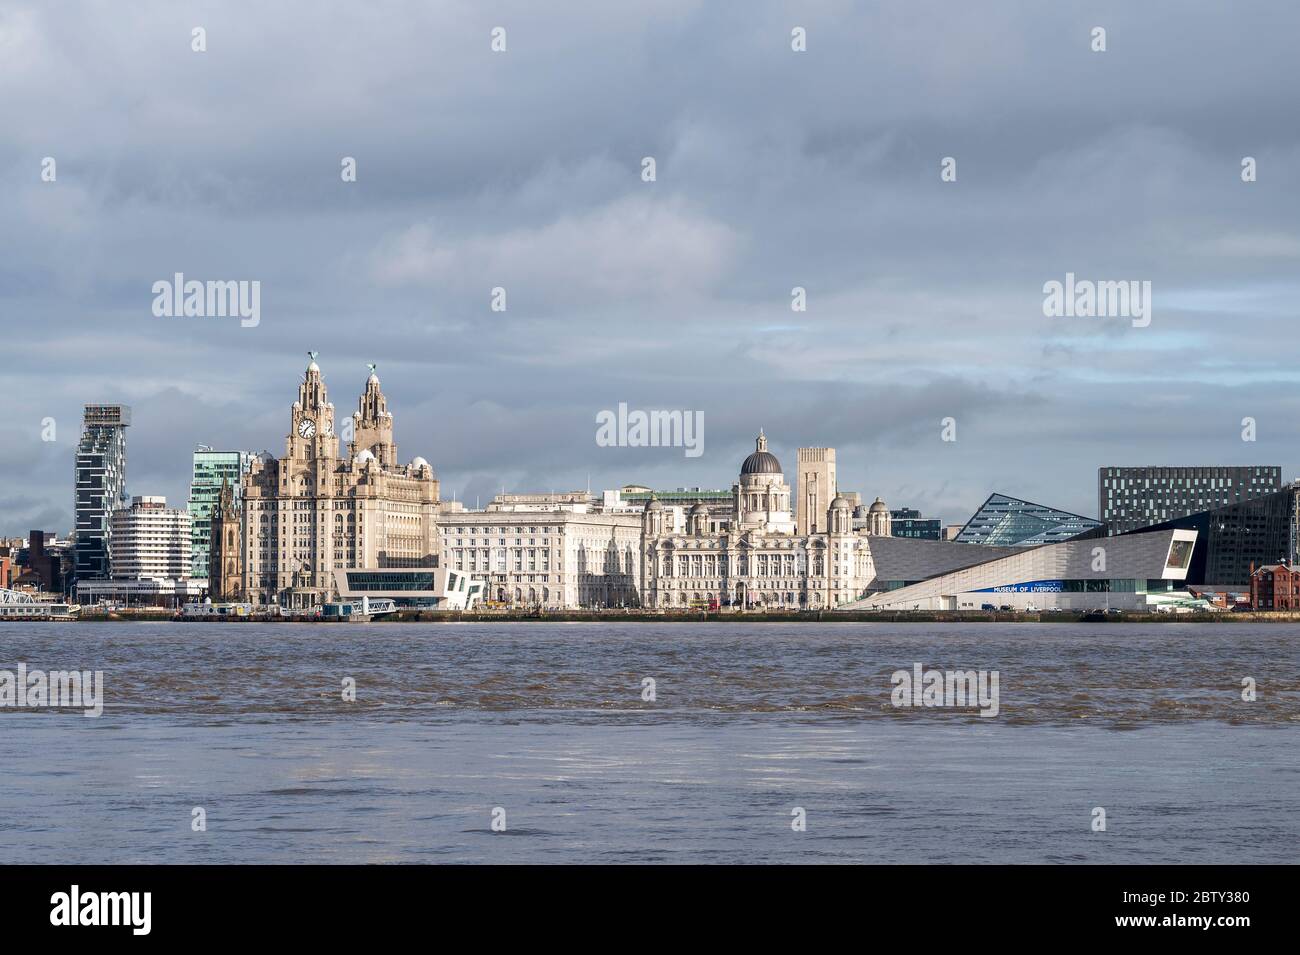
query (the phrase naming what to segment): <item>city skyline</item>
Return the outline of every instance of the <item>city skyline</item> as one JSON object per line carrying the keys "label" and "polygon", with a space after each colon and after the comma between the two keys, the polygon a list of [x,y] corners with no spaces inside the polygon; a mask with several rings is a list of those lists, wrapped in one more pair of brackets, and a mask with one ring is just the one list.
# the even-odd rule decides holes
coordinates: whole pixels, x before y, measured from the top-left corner
{"label": "city skyline", "polygon": [[[132,477],[134,460],[132,436],[142,434],[143,428],[134,427],[126,437],[127,461],[125,492],[129,496],[160,496],[179,501],[182,507],[193,493],[193,473],[194,455],[201,452],[212,454],[237,454],[252,457],[264,451],[276,457],[279,453],[279,444],[288,434],[277,435],[277,441],[269,441],[262,447],[228,448],[196,442],[191,445],[185,461],[184,475],[177,478],[179,489],[176,494],[159,492],[151,487],[141,488]],[[1138,463],[1134,462],[1122,466],[1113,462],[1095,467],[1088,476],[1092,479],[1093,511],[1097,510],[1096,502],[1098,470],[1116,467],[1138,470],[1146,468],[1170,469],[1189,468],[1204,468],[1206,464],[1187,461]],[[514,493],[538,493],[579,491],[580,487],[567,487],[553,484],[548,486],[485,488],[476,506],[486,506],[497,494]],[[595,451],[616,450],[627,452],[647,451],[677,459],[686,468],[698,463],[682,457],[680,447],[606,448],[597,447]],[[979,514],[979,504],[968,513],[953,516],[917,509],[920,516],[940,520],[941,526],[954,525],[961,526]],[[716,484],[678,480],[657,486],[656,491],[686,488],[713,488],[725,491],[735,481],[728,479]],[[11,529],[0,525],[0,537],[22,537],[31,529],[41,529],[59,534],[66,532],[62,526],[51,527],[38,524],[20,529],[16,523]],[[598,483],[589,481],[591,492],[630,486],[654,486],[646,482],[637,480],[635,474],[627,479],[620,479],[613,483]],[[838,483],[841,490],[858,492],[865,504],[877,495],[875,491],[866,489],[849,474],[845,474],[847,479]],[[773,446],[779,457],[787,457],[793,462],[795,457],[794,452],[801,445],[798,441],[785,442],[778,439]],[[885,499],[889,507],[895,510],[902,508],[915,509],[912,500],[898,501]],[[453,492],[443,494],[440,500],[458,502],[469,507],[464,498]],[[432,465],[444,488],[447,483],[440,478],[445,471],[434,460]],[[366,362],[362,366],[372,375],[376,373],[377,363]],[[347,458],[345,435],[339,453],[340,460]],[[110,406],[111,402],[95,402],[86,407],[99,407]],[[158,483],[171,487],[174,479],[170,477]],[[998,494],[997,489],[990,489],[981,500],[986,500],[989,493]],[[1247,467],[1260,467],[1260,461],[1252,461]],[[1293,479],[1285,477],[1286,469],[1282,468],[1285,484]],[[317,356],[319,352],[311,351],[308,355]],[[402,414],[403,424],[406,424],[406,416]],[[76,444],[72,456],[75,462]],[[344,417],[351,415],[344,409]],[[758,430],[763,433],[765,429],[760,426]],[[1100,515],[1086,514],[1091,518]],[[752,438],[741,445],[750,443]],[[135,411],[127,412],[134,416]]]}
{"label": "city skyline", "polygon": [[[1242,866],[1294,863],[1300,823],[1293,768],[1300,695],[1300,142],[1295,105],[1300,3],[1151,1],[717,0],[388,0],[375,4],[5,0],[0,9],[0,613],[4,839],[19,863],[7,926],[21,934],[63,927],[164,940],[277,925],[302,942],[333,898],[393,926],[424,922],[410,865],[937,865],[939,881],[886,892],[895,920],[956,899],[951,926],[1001,921],[1012,931],[1247,930],[1277,921],[1276,893]],[[971,865],[1035,867],[1011,889],[949,890],[946,871]],[[316,884],[394,865],[373,896]],[[257,866],[289,864],[288,892],[259,892]]]}
{"label": "city skyline", "polygon": [[[132,405],[130,490],[183,501],[193,445],[276,451],[287,368],[316,347],[341,387],[375,361],[402,412],[402,443],[430,454],[448,499],[487,501],[495,492],[623,485],[722,487],[760,425],[789,460],[798,446],[836,446],[844,484],[954,524],[965,520],[993,490],[1092,515],[1098,466],[1279,463],[1288,477],[1300,470],[1293,324],[1297,289],[1300,136],[1289,122],[1289,41],[1300,11],[1277,5],[1273,27],[1169,3],[1076,10],[1014,4],[990,10],[917,5],[914,24],[882,11],[756,6],[741,29],[723,12],[690,2],[651,12],[577,3],[563,11],[402,4],[402,32],[355,11],[310,28],[275,10],[67,10],[17,3],[0,16],[0,77],[13,94],[0,103],[4,123],[0,301],[6,333],[0,534],[72,528],[70,473],[83,403]],[[706,422],[702,456],[685,460],[679,449],[598,447],[594,417],[624,401],[633,408],[697,410]],[[1152,321],[1044,317],[1043,285],[1069,277],[1152,282]],[[260,282],[260,319],[156,317],[153,284],[174,277]],[[131,132],[98,119],[97,98],[133,103]],[[509,27],[509,51],[493,54],[488,35],[499,19]],[[437,136],[415,135],[405,119],[436,116]],[[202,54],[189,47],[196,16],[210,39]],[[1106,53],[1088,45],[1096,22],[1110,31]],[[807,52],[790,50],[794,22],[807,29]],[[507,311],[490,310],[495,287],[509,290]],[[791,311],[793,288],[807,289],[807,312]],[[957,419],[957,442],[940,440],[945,417]],[[957,180],[940,180],[943,158],[956,158]],[[1240,178],[1245,156],[1258,161],[1257,181]],[[344,157],[356,159],[356,182],[340,179]],[[1241,440],[1244,417],[1258,422],[1254,443]],[[656,158],[655,182],[642,181],[643,158]],[[57,159],[57,179],[41,180],[44,158]],[[563,64],[584,63],[580,87]],[[1204,71],[1207,48],[1224,68]],[[278,83],[286,68],[306,81]]]}

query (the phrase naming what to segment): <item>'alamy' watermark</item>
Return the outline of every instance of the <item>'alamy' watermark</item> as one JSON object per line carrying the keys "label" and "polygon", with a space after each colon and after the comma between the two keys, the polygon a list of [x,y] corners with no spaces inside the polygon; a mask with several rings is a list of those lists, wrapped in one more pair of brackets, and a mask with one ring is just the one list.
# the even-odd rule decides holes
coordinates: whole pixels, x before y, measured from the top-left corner
{"label": "'alamy' watermark", "polygon": [[151,891],[105,892],[81,891],[79,885],[73,884],[68,892],[56,892],[51,897],[50,923],[54,926],[129,926],[135,936],[143,936],[151,933]]}
{"label": "'alamy' watermark", "polygon": [[160,280],[153,283],[152,290],[155,296],[152,307],[154,317],[239,317],[241,327],[257,327],[260,323],[260,280],[207,281],[185,280],[182,273],[175,273],[172,281]]}
{"label": "'alamy' watermark", "polygon": [[683,447],[685,458],[699,457],[703,452],[703,412],[680,410],[629,410],[626,403],[620,401],[617,411],[603,410],[596,414],[596,444],[600,447]]}
{"label": "'alamy' watermark", "polygon": [[103,671],[56,671],[28,670],[26,663],[18,663],[16,672],[0,669],[0,708],[62,708],[83,709],[86,717],[100,717],[103,711]]}
{"label": "'alamy' watermark", "polygon": [[894,707],[922,707],[979,708],[981,717],[997,717],[999,710],[999,671],[971,670],[942,671],[938,670],[925,670],[921,663],[914,663],[912,671],[898,670],[890,676],[894,689],[891,694],[891,701]]}
{"label": "'alamy' watermark", "polygon": [[1052,279],[1043,285],[1043,314],[1047,317],[1086,317],[1131,318],[1133,327],[1145,328],[1151,324],[1151,280],[1094,281],[1090,280],[1076,280],[1074,272],[1067,272],[1064,283]]}

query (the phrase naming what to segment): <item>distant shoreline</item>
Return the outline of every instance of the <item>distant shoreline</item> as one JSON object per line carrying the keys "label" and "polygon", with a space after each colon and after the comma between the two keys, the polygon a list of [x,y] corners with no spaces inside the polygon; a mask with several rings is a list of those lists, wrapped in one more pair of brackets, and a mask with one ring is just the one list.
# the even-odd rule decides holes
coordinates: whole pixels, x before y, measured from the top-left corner
{"label": "distant shoreline", "polygon": [[[714,612],[572,611],[502,612],[410,611],[384,616],[368,622],[378,624],[431,623],[712,623],[789,623],[793,624],[868,623],[978,624],[999,623],[1088,623],[1111,624],[1138,623],[1300,623],[1300,612],[1223,612],[1207,614],[1060,612],[1055,613],[990,611],[974,612],[931,611],[896,611],[882,612],[852,611],[766,612]],[[364,621],[343,621],[309,617],[284,617],[257,615],[242,617],[182,617],[156,612],[115,612],[107,614],[81,614],[75,623],[153,622],[166,623],[254,623],[347,625]],[[51,622],[32,618],[22,622]]]}

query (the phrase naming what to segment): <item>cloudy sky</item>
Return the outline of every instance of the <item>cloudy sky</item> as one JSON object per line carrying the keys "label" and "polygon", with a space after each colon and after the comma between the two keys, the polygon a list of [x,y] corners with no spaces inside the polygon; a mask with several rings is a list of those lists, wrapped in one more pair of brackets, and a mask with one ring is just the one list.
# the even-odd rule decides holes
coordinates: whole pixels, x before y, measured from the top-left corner
{"label": "cloudy sky", "polygon": [[[371,361],[378,363],[403,458],[428,457],[449,496],[623,485],[729,487],[760,426],[791,473],[798,445],[836,446],[842,487],[960,523],[994,490],[1094,515],[1099,465],[1279,463],[1288,479],[1299,473],[1300,131],[1296,109],[1300,7],[1291,2],[693,2],[551,2],[49,3],[6,0],[0,21],[0,535],[71,528],[73,457],[83,402],[130,403],[128,489],[184,502],[194,444],[281,452],[307,350],[315,350],[340,416],[354,409]],[[1070,272],[1090,280],[1150,280],[1155,304],[1149,328],[1118,318],[1045,318],[1043,284]],[[618,406],[701,411],[705,454],[688,459],[679,448],[598,448],[595,415]],[[152,284],[179,272],[194,280],[259,280],[262,320],[154,317]],[[791,311],[792,287],[807,288],[807,312]],[[957,181],[940,181],[942,157],[957,159]],[[341,181],[342,157],[356,157],[357,182]],[[495,286],[507,289],[507,312],[489,309]],[[807,52],[791,50],[793,27],[806,28]],[[957,441],[941,441],[943,418],[957,419]],[[1258,181],[1242,182],[1244,156],[1255,157]],[[490,49],[493,27],[506,29],[506,52]],[[1257,419],[1257,441],[1241,440],[1245,416]],[[41,181],[43,158],[56,159],[57,180]],[[656,158],[656,182],[640,178],[645,156]],[[206,53],[191,50],[194,27],[206,30]],[[1106,28],[1106,52],[1092,52],[1095,26]],[[43,419],[54,418],[57,440],[42,441]]]}

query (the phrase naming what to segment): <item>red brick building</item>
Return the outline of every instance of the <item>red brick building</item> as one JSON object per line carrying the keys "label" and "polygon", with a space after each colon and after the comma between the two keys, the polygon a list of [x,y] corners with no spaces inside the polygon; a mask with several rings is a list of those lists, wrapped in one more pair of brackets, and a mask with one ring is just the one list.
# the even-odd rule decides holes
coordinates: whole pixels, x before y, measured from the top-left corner
{"label": "red brick building", "polygon": [[1251,564],[1251,608],[1255,610],[1300,610],[1300,570],[1294,569],[1286,562],[1277,564],[1265,565],[1257,569]]}

